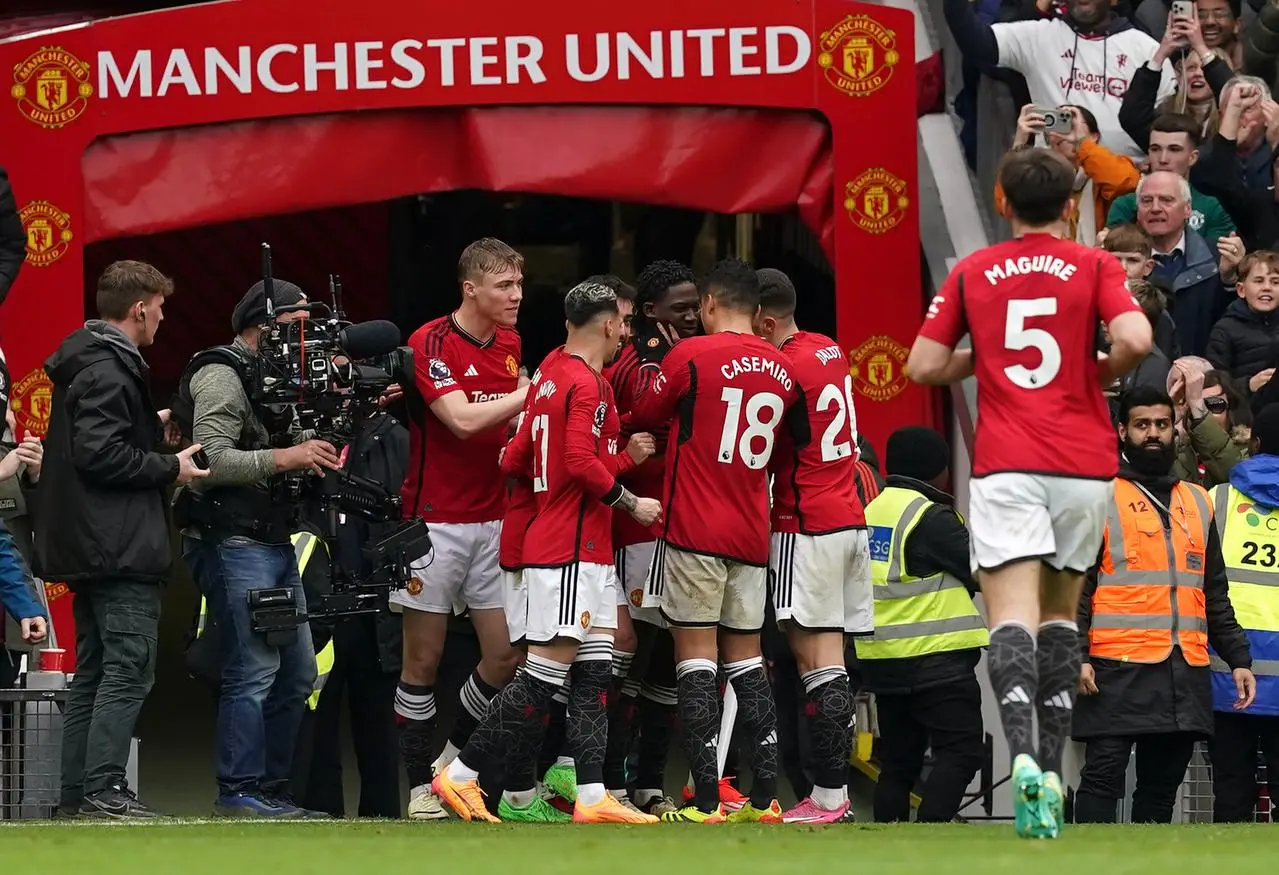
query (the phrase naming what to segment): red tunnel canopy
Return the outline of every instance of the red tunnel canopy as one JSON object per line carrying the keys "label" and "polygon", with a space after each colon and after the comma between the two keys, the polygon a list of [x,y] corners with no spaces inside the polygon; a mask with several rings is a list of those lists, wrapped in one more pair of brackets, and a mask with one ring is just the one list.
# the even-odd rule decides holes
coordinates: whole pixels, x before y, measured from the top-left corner
{"label": "red tunnel canopy", "polygon": [[484,5],[407,1],[357,5],[344,0],[235,0],[106,20],[0,42],[0,62],[14,73],[9,107],[0,116],[7,165],[28,233],[28,261],[3,311],[4,341],[15,383],[14,403],[23,427],[41,433],[48,414],[48,383],[39,366],[58,341],[83,318],[83,246],[94,241],[314,208],[374,202],[416,193],[469,188],[628,200],[733,213],[794,209],[817,232],[836,272],[838,338],[850,353],[862,427],[877,441],[896,426],[930,419],[930,396],[907,383],[900,369],[922,312],[918,236],[912,15],[899,10],[839,0],[718,0],[699,4],[660,0],[640,6],[568,0],[547,7],[516,0],[492,0]]}

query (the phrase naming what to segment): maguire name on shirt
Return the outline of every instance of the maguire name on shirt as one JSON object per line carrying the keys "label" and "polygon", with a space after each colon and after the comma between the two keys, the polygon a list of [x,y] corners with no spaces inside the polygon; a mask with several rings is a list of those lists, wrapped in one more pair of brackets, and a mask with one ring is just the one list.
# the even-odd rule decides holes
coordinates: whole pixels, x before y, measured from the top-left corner
{"label": "maguire name on shirt", "polygon": [[997,263],[986,269],[984,273],[988,282],[993,286],[1006,279],[1033,274],[1045,274],[1055,277],[1064,282],[1069,281],[1077,270],[1077,266],[1058,257],[1047,255],[1036,255],[1005,259],[1002,264]]}

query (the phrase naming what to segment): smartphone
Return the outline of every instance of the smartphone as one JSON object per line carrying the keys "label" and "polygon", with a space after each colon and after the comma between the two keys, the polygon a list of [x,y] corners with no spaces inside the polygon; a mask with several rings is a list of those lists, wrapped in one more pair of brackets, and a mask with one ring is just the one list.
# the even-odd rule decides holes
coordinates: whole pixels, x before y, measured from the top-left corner
{"label": "smartphone", "polygon": [[1074,117],[1070,111],[1053,108],[1035,107],[1035,111],[1045,118],[1044,127],[1045,132],[1067,133],[1073,130],[1074,124]]}
{"label": "smartphone", "polygon": [[1174,0],[1171,4],[1171,12],[1173,18],[1181,18],[1193,20],[1196,18],[1196,8],[1194,3],[1189,0]]}

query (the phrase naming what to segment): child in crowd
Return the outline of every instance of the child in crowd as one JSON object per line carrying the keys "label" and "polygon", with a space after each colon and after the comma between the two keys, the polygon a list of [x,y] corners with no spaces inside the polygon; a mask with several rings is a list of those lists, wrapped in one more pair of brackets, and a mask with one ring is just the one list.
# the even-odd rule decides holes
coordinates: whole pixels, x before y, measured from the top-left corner
{"label": "child in crowd", "polygon": [[[1154,336],[1154,348],[1162,352],[1165,362],[1169,363],[1179,357],[1180,352],[1175,323],[1167,310],[1167,295],[1169,291],[1151,276],[1154,266],[1152,241],[1148,234],[1136,224],[1121,224],[1108,229],[1101,241],[1101,246],[1117,258],[1123,266],[1130,282],[1141,280],[1149,284],[1152,293],[1161,298],[1157,316],[1152,321]],[[1149,316],[1152,311],[1138,301]]]}
{"label": "child in crowd", "polygon": [[1244,256],[1237,271],[1238,281],[1236,288],[1239,299],[1232,302],[1213,329],[1208,342],[1206,357],[1215,367],[1228,373],[1237,385],[1246,386],[1249,393],[1257,393],[1273,376],[1279,355],[1279,317],[1275,314],[1279,306],[1279,253],[1268,250],[1257,250]]}

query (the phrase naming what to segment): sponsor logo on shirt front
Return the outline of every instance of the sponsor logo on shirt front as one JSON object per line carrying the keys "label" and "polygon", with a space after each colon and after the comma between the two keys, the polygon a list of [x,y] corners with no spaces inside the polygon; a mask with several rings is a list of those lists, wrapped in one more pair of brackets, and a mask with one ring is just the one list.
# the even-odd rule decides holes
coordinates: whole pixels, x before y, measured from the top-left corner
{"label": "sponsor logo on shirt front", "polygon": [[474,377],[478,376],[478,371],[474,364],[470,364],[464,374],[465,377]]}
{"label": "sponsor logo on shirt front", "polygon": [[472,402],[482,402],[495,400],[505,397],[510,393],[502,392],[487,393],[479,390],[473,390],[470,394]]}

